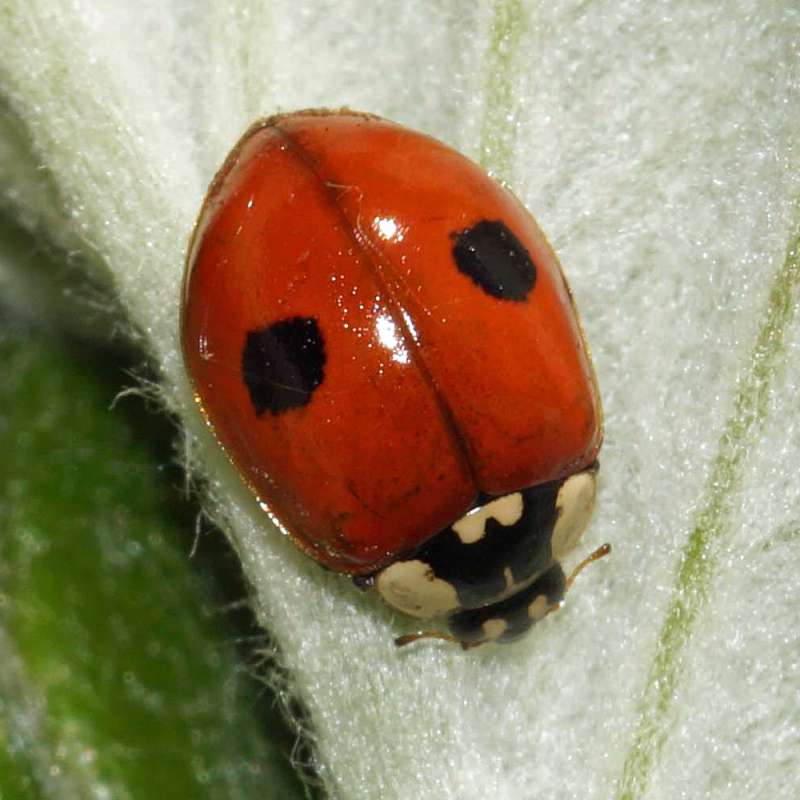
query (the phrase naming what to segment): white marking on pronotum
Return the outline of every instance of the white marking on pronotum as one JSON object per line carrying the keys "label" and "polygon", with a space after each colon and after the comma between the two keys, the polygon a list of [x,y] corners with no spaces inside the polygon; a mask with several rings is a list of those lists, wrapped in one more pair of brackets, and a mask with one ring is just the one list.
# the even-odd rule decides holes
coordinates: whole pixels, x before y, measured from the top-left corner
{"label": "white marking on pronotum", "polygon": [[437,578],[429,565],[419,560],[397,561],[378,573],[376,584],[379,594],[387,604],[411,616],[423,619],[438,617],[456,609],[460,606],[455,588],[447,581]]}
{"label": "white marking on pronotum", "polygon": [[546,595],[543,594],[536,597],[536,599],[528,606],[528,617],[537,623],[546,616],[550,609]]}
{"label": "white marking on pronotum", "polygon": [[566,480],[559,491],[556,501],[557,520],[553,530],[551,542],[552,555],[555,560],[560,561],[576,546],[588,524],[594,506],[596,486],[595,472],[591,470],[573,475]]}
{"label": "white marking on pronotum", "polygon": [[522,515],[524,507],[524,501],[521,493],[517,492],[496,499],[483,506],[474,509],[456,522],[451,526],[463,544],[471,544],[480,540],[485,534],[485,526],[488,519],[493,518],[502,525],[508,527],[518,522]]}
{"label": "white marking on pronotum", "polygon": [[506,585],[504,592],[510,594],[512,590],[516,588],[514,579],[512,571],[509,567],[505,567],[503,572]]}
{"label": "white marking on pronotum", "polygon": [[493,641],[498,639],[505,631],[508,627],[508,624],[506,620],[499,618],[494,618],[486,620],[482,624],[482,629],[484,633],[485,639]]}

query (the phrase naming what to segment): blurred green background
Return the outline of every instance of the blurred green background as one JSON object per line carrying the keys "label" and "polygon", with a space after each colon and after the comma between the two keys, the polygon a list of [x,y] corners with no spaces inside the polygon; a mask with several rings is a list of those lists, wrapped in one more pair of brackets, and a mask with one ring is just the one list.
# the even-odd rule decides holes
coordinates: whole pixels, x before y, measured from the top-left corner
{"label": "blurred green background", "polygon": [[220,532],[203,522],[173,456],[178,435],[173,423],[138,395],[115,397],[149,375],[146,362],[116,332],[123,327],[100,287],[87,287],[81,266],[47,250],[6,218],[0,218],[0,365],[0,799],[37,798],[299,798],[315,793],[303,786],[289,759],[307,763],[308,753],[293,752],[295,737],[284,721],[277,695],[258,677],[273,669],[270,644],[249,613],[246,590],[235,557]]}

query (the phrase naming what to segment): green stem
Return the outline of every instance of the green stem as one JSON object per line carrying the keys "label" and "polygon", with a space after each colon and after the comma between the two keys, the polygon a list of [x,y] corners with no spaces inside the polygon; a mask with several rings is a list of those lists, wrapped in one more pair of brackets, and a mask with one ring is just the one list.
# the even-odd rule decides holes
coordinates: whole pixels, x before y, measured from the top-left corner
{"label": "green stem", "polygon": [[513,93],[515,66],[521,38],[527,24],[527,20],[521,0],[500,0],[494,6],[489,45],[486,56],[486,103],[481,131],[480,164],[500,181],[509,182],[511,177],[515,139],[514,98]]}
{"label": "green stem", "polygon": [[733,498],[742,481],[742,466],[745,456],[751,451],[767,417],[769,394],[783,354],[785,334],[795,317],[800,283],[800,233],[791,241],[784,261],[774,278],[763,319],[745,372],[740,381],[732,413],[725,425],[703,495],[704,499],[686,544],[638,711],[639,717],[633,743],[627,755],[617,790],[617,800],[636,800],[644,796],[653,770],[667,736],[675,694],[683,673],[683,656],[692,635],[695,621],[705,606],[710,586],[715,574],[719,544],[729,533],[734,510]]}

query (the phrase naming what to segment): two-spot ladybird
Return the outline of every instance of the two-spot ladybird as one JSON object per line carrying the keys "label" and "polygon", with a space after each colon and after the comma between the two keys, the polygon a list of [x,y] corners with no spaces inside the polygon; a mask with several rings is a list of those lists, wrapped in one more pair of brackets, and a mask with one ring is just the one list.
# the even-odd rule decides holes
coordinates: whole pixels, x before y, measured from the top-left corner
{"label": "two-spot ladybird", "polygon": [[209,190],[190,246],[183,298],[182,337],[185,360],[201,408],[220,443],[266,511],[306,553],[328,568],[351,575],[360,586],[374,585],[387,604],[418,619],[443,621],[462,645],[513,640],[560,603],[568,583],[560,563],[581,537],[593,507],[602,425],[598,388],[570,293],[556,257],[533,219],[515,197],[468,159],[434,139],[371,115],[345,111],[304,111],[272,117],[253,126],[233,150]]}

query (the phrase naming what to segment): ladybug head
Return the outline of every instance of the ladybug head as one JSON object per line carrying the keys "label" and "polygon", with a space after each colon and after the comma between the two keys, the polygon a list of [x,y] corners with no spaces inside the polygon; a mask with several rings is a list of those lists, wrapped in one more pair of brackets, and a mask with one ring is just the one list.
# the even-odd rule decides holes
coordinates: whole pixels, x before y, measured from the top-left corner
{"label": "ladybug head", "polygon": [[516,638],[561,603],[567,584],[561,563],[579,541],[588,523],[595,503],[597,463],[566,478],[497,497],[482,496],[465,515],[438,533],[408,556],[389,565],[376,575],[375,584],[385,603],[419,619],[443,619],[460,643],[479,643],[491,640],[508,641]]}

